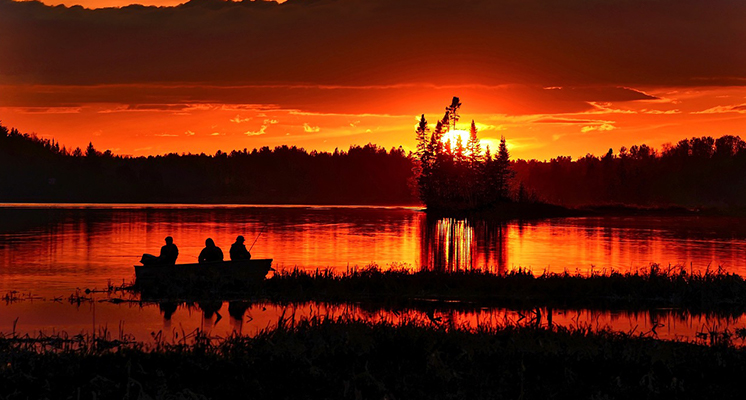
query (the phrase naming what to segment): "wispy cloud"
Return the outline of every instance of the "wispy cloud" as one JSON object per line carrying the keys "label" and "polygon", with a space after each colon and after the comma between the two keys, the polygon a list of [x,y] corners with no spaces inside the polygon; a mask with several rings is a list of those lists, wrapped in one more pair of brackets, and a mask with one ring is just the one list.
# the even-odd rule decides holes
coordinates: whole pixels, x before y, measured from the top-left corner
{"label": "wispy cloud", "polygon": [[637,114],[637,111],[626,109],[613,108],[612,103],[592,102],[588,103],[594,108],[591,110],[580,114]]}
{"label": "wispy cloud", "polygon": [[641,112],[645,114],[662,115],[668,115],[681,114],[681,112],[679,109],[667,110],[658,110],[642,109]]}
{"label": "wispy cloud", "polygon": [[311,133],[319,132],[321,130],[319,126],[312,126],[308,123],[304,123],[303,126],[304,132]]}
{"label": "wispy cloud", "polygon": [[615,129],[617,128],[613,125],[609,123],[604,123],[599,125],[585,126],[581,128],[581,133],[585,133],[593,131],[610,131]]}
{"label": "wispy cloud", "polygon": [[250,131],[244,132],[245,135],[250,136],[258,136],[266,134],[266,132],[269,126],[274,124],[278,124],[279,122],[280,121],[273,119],[269,118],[265,118],[259,130],[255,131]]}
{"label": "wispy cloud", "polygon": [[76,114],[81,112],[82,107],[14,107],[13,109],[19,113],[28,114]]}
{"label": "wispy cloud", "polygon": [[236,115],[235,117],[230,119],[230,122],[236,123],[238,124],[251,121],[253,119],[249,117],[242,118],[240,115]]}
{"label": "wispy cloud", "polygon": [[743,114],[746,113],[746,103],[737,105],[718,106],[714,107],[701,111],[692,112],[692,114],[709,114],[732,113],[739,113]]}

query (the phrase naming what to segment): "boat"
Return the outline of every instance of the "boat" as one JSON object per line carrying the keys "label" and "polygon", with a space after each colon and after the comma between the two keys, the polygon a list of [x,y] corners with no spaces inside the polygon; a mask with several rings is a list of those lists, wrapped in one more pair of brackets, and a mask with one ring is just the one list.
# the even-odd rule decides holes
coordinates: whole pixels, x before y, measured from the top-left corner
{"label": "boat", "polygon": [[179,286],[184,287],[244,287],[254,285],[264,280],[271,268],[272,259],[251,259],[247,260],[224,261],[201,263],[169,265],[134,265],[136,278],[135,285],[142,288],[147,287]]}

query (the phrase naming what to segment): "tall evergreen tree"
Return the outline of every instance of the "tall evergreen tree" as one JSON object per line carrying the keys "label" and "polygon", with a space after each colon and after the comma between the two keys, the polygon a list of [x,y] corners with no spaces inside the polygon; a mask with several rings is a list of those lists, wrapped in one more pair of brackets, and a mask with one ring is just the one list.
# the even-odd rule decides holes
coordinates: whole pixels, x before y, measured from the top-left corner
{"label": "tall evergreen tree", "polygon": [[510,167],[509,152],[507,148],[505,137],[501,135],[501,140],[495,162],[497,178],[498,180],[498,195],[500,200],[503,201],[508,200],[511,179],[513,178],[514,174]]}
{"label": "tall evergreen tree", "polygon": [[470,135],[469,139],[467,143],[467,150],[469,154],[469,159],[472,165],[472,168],[476,168],[476,166],[481,160],[481,147],[480,142],[477,136],[477,129],[474,121],[472,119],[470,129]]}
{"label": "tall evergreen tree", "polygon": [[429,129],[428,124],[423,113],[416,129],[417,151],[417,156],[422,162],[426,157],[428,150],[428,135]]}

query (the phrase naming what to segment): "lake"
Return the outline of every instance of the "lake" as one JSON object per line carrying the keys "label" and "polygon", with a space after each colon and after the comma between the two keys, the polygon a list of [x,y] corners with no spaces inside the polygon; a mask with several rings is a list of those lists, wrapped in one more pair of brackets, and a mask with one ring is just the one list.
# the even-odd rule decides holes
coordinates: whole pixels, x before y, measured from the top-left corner
{"label": "lake", "polygon": [[[109,303],[105,294],[93,293],[80,303],[71,301],[70,295],[134,280],[134,266],[144,252],[157,254],[166,236],[172,236],[179,249],[179,263],[195,262],[206,238],[211,238],[226,252],[237,235],[244,235],[254,258],[273,258],[275,269],[333,269],[338,271],[375,264],[383,268],[435,269],[446,271],[481,268],[500,273],[518,268],[554,272],[633,271],[659,262],[663,267],[682,266],[691,271],[720,270],[746,275],[746,219],[719,217],[593,217],[548,219],[525,222],[490,223],[451,219],[432,219],[416,208],[382,207],[131,205],[51,205],[7,204],[0,207],[0,293],[6,300],[0,307],[0,332],[28,332],[62,330],[73,333],[105,328],[114,333],[120,329],[143,340],[152,332],[203,329],[222,335],[264,328],[284,312],[294,311],[296,316],[343,312],[367,318],[394,318],[393,314],[380,310],[365,310],[356,305],[341,306],[310,303],[293,307],[265,304],[160,305],[135,302]],[[735,329],[744,326],[743,318],[715,319],[710,316],[683,316],[678,313],[625,313],[555,310],[554,324],[569,324],[585,322],[625,329],[658,327],[662,317],[669,337],[688,336],[714,325]],[[506,315],[515,315],[516,309],[453,310],[456,321],[503,321]],[[410,310],[418,318],[424,318],[422,311]]]}

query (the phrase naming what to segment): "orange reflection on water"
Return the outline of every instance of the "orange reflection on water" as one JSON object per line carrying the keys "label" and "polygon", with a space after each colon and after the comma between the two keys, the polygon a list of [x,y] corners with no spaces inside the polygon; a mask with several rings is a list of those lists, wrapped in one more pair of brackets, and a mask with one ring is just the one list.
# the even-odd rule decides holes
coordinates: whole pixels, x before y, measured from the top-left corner
{"label": "orange reflection on water", "polygon": [[482,222],[475,225],[465,219],[444,218],[433,221],[423,217],[420,224],[421,242],[422,250],[420,256],[420,264],[423,269],[446,272],[463,271],[478,269],[502,274],[506,269],[507,241],[504,237],[506,227],[503,223],[489,224]]}
{"label": "orange reflection on water", "polygon": [[[112,338],[127,337],[147,343],[157,340],[176,342],[197,331],[216,337],[226,337],[234,334],[252,336],[283,321],[287,327],[303,319],[357,320],[375,323],[382,322],[396,324],[412,322],[425,326],[466,329],[464,330],[495,329],[507,326],[527,326],[547,329],[568,328],[595,331],[602,330],[648,336],[666,340],[703,341],[699,336],[715,331],[733,334],[738,330],[746,328],[746,316],[691,314],[677,310],[629,311],[570,310],[544,308],[519,310],[500,308],[464,309],[425,305],[408,309],[384,309],[362,304],[342,304],[310,303],[282,305],[264,302],[226,301],[179,303],[114,303],[103,301],[106,296],[93,294],[92,299],[77,306],[63,302],[46,300],[24,301],[6,305],[0,316],[0,332],[33,335],[51,335],[62,332],[72,335],[80,333],[101,335],[105,331]],[[745,345],[733,335],[735,345]]]}
{"label": "orange reflection on water", "polygon": [[[273,258],[276,269],[305,269],[328,268],[341,272],[347,268],[375,263],[382,267],[397,266],[418,270],[455,271],[486,269],[500,274],[515,268],[531,268],[535,273],[548,272],[634,271],[654,263],[683,265],[695,272],[722,267],[727,271],[746,275],[746,219],[710,217],[640,218],[615,217],[566,218],[520,222],[492,222],[445,218],[428,218],[424,212],[402,208],[305,207],[81,205],[77,207],[0,207],[0,295],[15,290],[45,299],[0,306],[0,331],[9,331],[18,317],[18,327],[28,331],[62,329],[75,333],[106,325],[112,330],[124,322],[124,330],[147,336],[151,331],[179,329],[208,329],[224,336],[235,330],[244,333],[267,326],[284,311],[305,315],[321,312],[351,312],[353,316],[394,318],[404,314],[430,321],[427,312],[403,310],[397,314],[351,306],[299,306],[293,309],[276,305],[249,305],[243,320],[228,318],[230,303],[165,305],[161,314],[151,306],[99,304],[77,307],[49,300],[67,297],[78,288],[102,288],[110,281],[116,283],[133,280],[133,267],[143,252],[157,253],[165,236],[173,236],[180,250],[179,263],[194,262],[207,237],[212,237],[225,252],[238,234],[246,236],[249,247],[258,236],[252,255],[258,258]],[[621,331],[637,330],[664,332],[671,337],[681,333],[691,336],[700,328],[717,324],[743,328],[742,317],[731,319],[701,317],[679,318],[676,313],[553,312],[553,323],[561,324],[591,323],[611,326]],[[520,318],[516,311],[481,310],[440,312],[439,319],[474,325],[507,317]],[[170,312],[174,318],[163,320],[163,315]]]}

